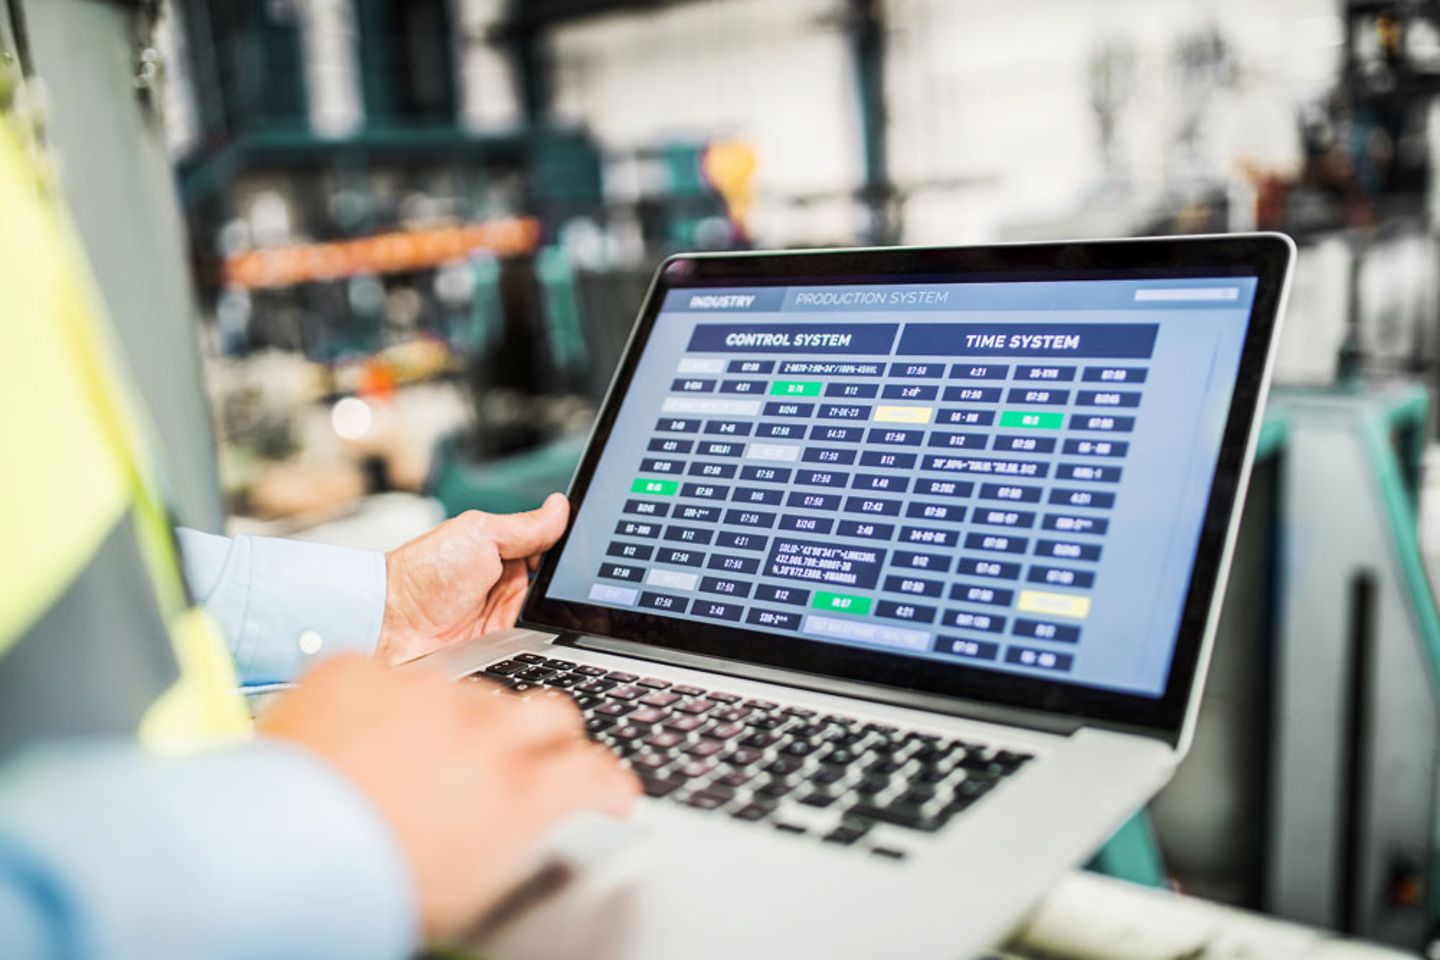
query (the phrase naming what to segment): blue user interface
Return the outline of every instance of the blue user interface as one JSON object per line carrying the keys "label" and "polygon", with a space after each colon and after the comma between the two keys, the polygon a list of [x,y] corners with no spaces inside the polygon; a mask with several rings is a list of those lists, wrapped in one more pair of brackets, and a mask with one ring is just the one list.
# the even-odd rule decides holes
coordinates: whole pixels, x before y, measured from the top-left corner
{"label": "blue user interface", "polygon": [[925,284],[768,286],[668,290],[547,593],[553,598],[925,658],[939,669],[958,664],[1155,697],[1165,686],[1255,294],[1255,278]]}

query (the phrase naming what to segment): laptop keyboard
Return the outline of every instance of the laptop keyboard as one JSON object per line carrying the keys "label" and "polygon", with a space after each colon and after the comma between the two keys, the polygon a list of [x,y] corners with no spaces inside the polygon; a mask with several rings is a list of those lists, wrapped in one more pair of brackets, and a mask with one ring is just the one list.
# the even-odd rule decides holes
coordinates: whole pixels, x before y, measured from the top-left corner
{"label": "laptop keyboard", "polygon": [[1031,755],[803,708],[522,652],[476,673],[515,692],[552,691],[573,697],[583,712],[591,738],[607,745],[639,775],[646,795],[797,835],[812,835],[827,843],[862,848],[879,857],[902,860],[906,852],[891,845],[875,845],[867,839],[876,824],[886,824],[926,834],[940,829],[1032,759]]}

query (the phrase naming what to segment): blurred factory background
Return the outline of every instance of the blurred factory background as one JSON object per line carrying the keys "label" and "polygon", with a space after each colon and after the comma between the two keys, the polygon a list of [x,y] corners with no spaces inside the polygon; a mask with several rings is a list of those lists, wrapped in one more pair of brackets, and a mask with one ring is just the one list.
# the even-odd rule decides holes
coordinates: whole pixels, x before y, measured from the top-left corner
{"label": "blurred factory background", "polygon": [[[172,463],[181,515],[190,524],[387,547],[449,513],[526,509],[567,483],[655,265],[673,251],[871,244],[941,244],[1264,229],[1289,232],[1302,250],[1276,380],[1196,748],[1172,787],[1096,859],[1096,869],[1438,956],[1437,758],[1440,754],[1440,631],[1426,558],[1440,550],[1440,458],[1433,404],[1440,381],[1440,255],[1436,243],[1440,3],[1432,0],[493,0],[171,0],[141,3],[131,43],[81,48],[110,26],[72,0],[6,0],[28,14],[59,170],[112,310],[126,338],[199,336],[203,371],[182,358],[138,377],[172,445],[219,448],[218,469]],[[140,101],[131,139],[169,152],[174,190],[79,148],[86,123],[125,123]],[[208,412],[183,401],[200,375],[212,401]],[[135,89],[115,85],[105,59],[123,58]],[[165,218],[178,209],[189,231],[183,242]]]}

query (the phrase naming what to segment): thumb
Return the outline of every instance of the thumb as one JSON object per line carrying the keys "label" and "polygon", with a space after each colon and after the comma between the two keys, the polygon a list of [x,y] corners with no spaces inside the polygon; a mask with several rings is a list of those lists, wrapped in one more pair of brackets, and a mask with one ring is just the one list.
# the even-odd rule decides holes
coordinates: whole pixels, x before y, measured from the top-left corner
{"label": "thumb", "polygon": [[525,558],[544,551],[554,544],[564,532],[569,513],[568,501],[562,494],[556,493],[549,496],[539,508],[526,512],[504,515],[495,515],[487,518],[486,533],[495,545],[501,560]]}

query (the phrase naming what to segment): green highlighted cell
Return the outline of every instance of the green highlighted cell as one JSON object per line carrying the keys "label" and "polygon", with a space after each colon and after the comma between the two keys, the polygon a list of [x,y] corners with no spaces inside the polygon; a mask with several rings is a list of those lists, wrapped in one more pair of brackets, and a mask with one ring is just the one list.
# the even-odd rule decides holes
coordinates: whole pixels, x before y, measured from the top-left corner
{"label": "green highlighted cell", "polygon": [[631,492],[636,493],[663,496],[674,496],[679,488],[679,482],[672,480],[637,478],[632,482]]}
{"label": "green highlighted cell", "polygon": [[1057,412],[1037,412],[1014,410],[1001,411],[999,422],[999,426],[1009,428],[1056,430],[1063,428],[1064,414]]}
{"label": "green highlighted cell", "polygon": [[811,602],[812,607],[822,610],[860,615],[866,615],[870,613],[872,602],[871,598],[823,591],[817,591]]}
{"label": "green highlighted cell", "polygon": [[781,380],[771,384],[769,392],[771,396],[786,396],[815,397],[820,395],[822,387],[822,382],[806,381],[791,381]]}

